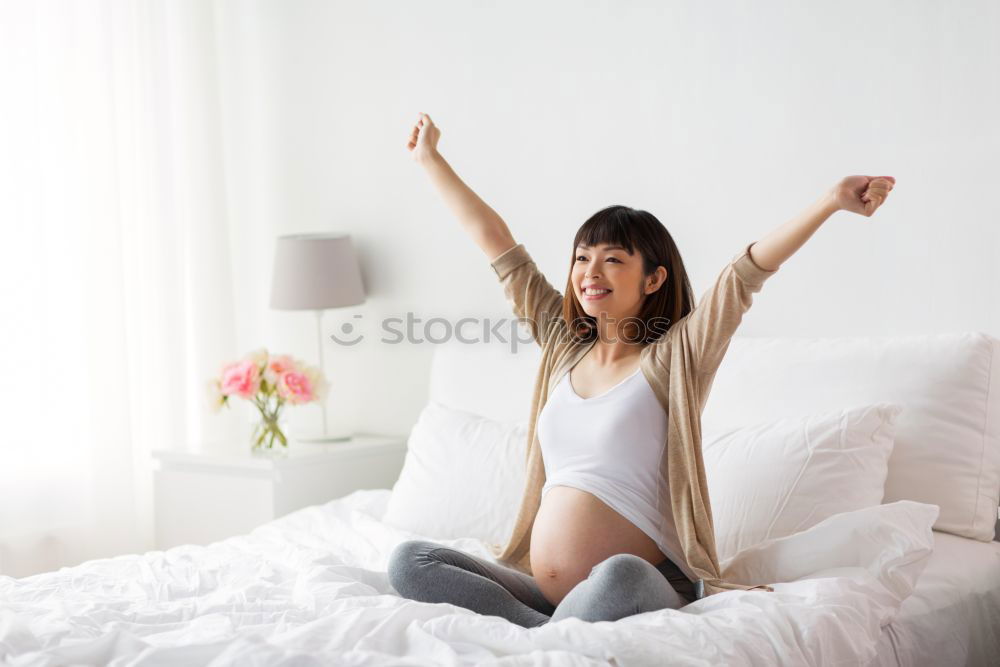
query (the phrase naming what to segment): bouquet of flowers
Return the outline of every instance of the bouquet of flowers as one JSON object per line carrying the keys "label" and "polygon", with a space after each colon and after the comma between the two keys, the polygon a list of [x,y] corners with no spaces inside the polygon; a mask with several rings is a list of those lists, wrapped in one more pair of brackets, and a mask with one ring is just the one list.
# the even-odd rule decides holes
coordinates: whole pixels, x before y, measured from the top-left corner
{"label": "bouquet of flowers", "polygon": [[285,403],[299,405],[315,402],[323,402],[329,385],[320,370],[288,355],[270,355],[265,348],[259,348],[240,360],[224,364],[218,376],[209,380],[209,394],[213,411],[218,412],[224,405],[228,406],[230,397],[237,396],[253,402],[261,414],[261,421],[256,424],[251,440],[253,449],[264,446],[271,448],[276,438],[282,446],[288,447],[287,439],[279,425],[279,415]]}

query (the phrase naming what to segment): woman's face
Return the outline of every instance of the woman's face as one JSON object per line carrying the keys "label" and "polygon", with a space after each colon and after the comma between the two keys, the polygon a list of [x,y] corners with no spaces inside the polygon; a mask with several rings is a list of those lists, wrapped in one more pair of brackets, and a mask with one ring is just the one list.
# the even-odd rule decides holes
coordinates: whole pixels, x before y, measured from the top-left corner
{"label": "woman's face", "polygon": [[643,277],[643,259],[640,253],[631,254],[621,247],[604,244],[596,247],[581,245],[576,247],[571,279],[577,298],[588,316],[597,317],[602,314],[617,321],[631,317],[637,317],[646,294],[652,293],[659,287],[666,275],[666,269],[660,267],[647,281]]}

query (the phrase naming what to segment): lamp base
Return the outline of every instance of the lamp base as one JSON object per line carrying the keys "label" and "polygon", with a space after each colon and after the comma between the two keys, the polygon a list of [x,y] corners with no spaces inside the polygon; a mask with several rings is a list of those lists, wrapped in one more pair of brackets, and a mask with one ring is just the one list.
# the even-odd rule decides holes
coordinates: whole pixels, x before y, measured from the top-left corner
{"label": "lamp base", "polygon": [[319,443],[338,442],[351,441],[353,434],[346,431],[336,431],[324,433],[319,432],[295,434],[293,437],[296,441],[307,443]]}

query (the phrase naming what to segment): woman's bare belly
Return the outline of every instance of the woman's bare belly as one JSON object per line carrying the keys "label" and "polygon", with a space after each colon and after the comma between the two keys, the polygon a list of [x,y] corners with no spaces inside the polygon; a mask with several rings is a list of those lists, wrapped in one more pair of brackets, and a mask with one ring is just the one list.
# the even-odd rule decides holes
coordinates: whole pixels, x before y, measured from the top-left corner
{"label": "woman's bare belly", "polygon": [[611,556],[622,553],[634,554],[657,566],[666,558],[654,540],[591,493],[567,486],[554,486],[544,496],[532,528],[530,554],[531,567],[534,579],[547,600],[556,606],[576,584],[587,578],[594,566]]}

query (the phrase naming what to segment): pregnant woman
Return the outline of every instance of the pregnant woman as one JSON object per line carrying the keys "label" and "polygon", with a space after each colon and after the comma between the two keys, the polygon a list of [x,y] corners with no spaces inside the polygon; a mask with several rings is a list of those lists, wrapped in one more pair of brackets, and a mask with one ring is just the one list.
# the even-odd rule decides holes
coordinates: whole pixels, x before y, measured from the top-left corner
{"label": "pregnant woman", "polygon": [[504,221],[459,178],[437,150],[440,131],[427,114],[421,113],[406,143],[412,157],[422,165],[450,209],[488,258],[517,316],[524,319],[543,353],[530,416],[526,487],[511,537],[492,562],[430,541],[410,540],[399,544],[389,558],[390,584],[405,598],[427,602],[447,602],[531,628],[569,616],[589,621],[610,621],[659,609],[678,609],[699,598],[728,590],[774,590],[766,585],[746,586],[721,579],[702,456],[700,418],[712,381],[740,321],[763,284],[835,211],[844,210],[868,217],[885,201],[896,179],[858,175],[844,178],[804,211],[736,254],[696,305],[680,253],[667,229],[651,213],[615,205],[594,213],[576,232],[566,289],[561,293],[546,280],[522,244],[517,244]]}

